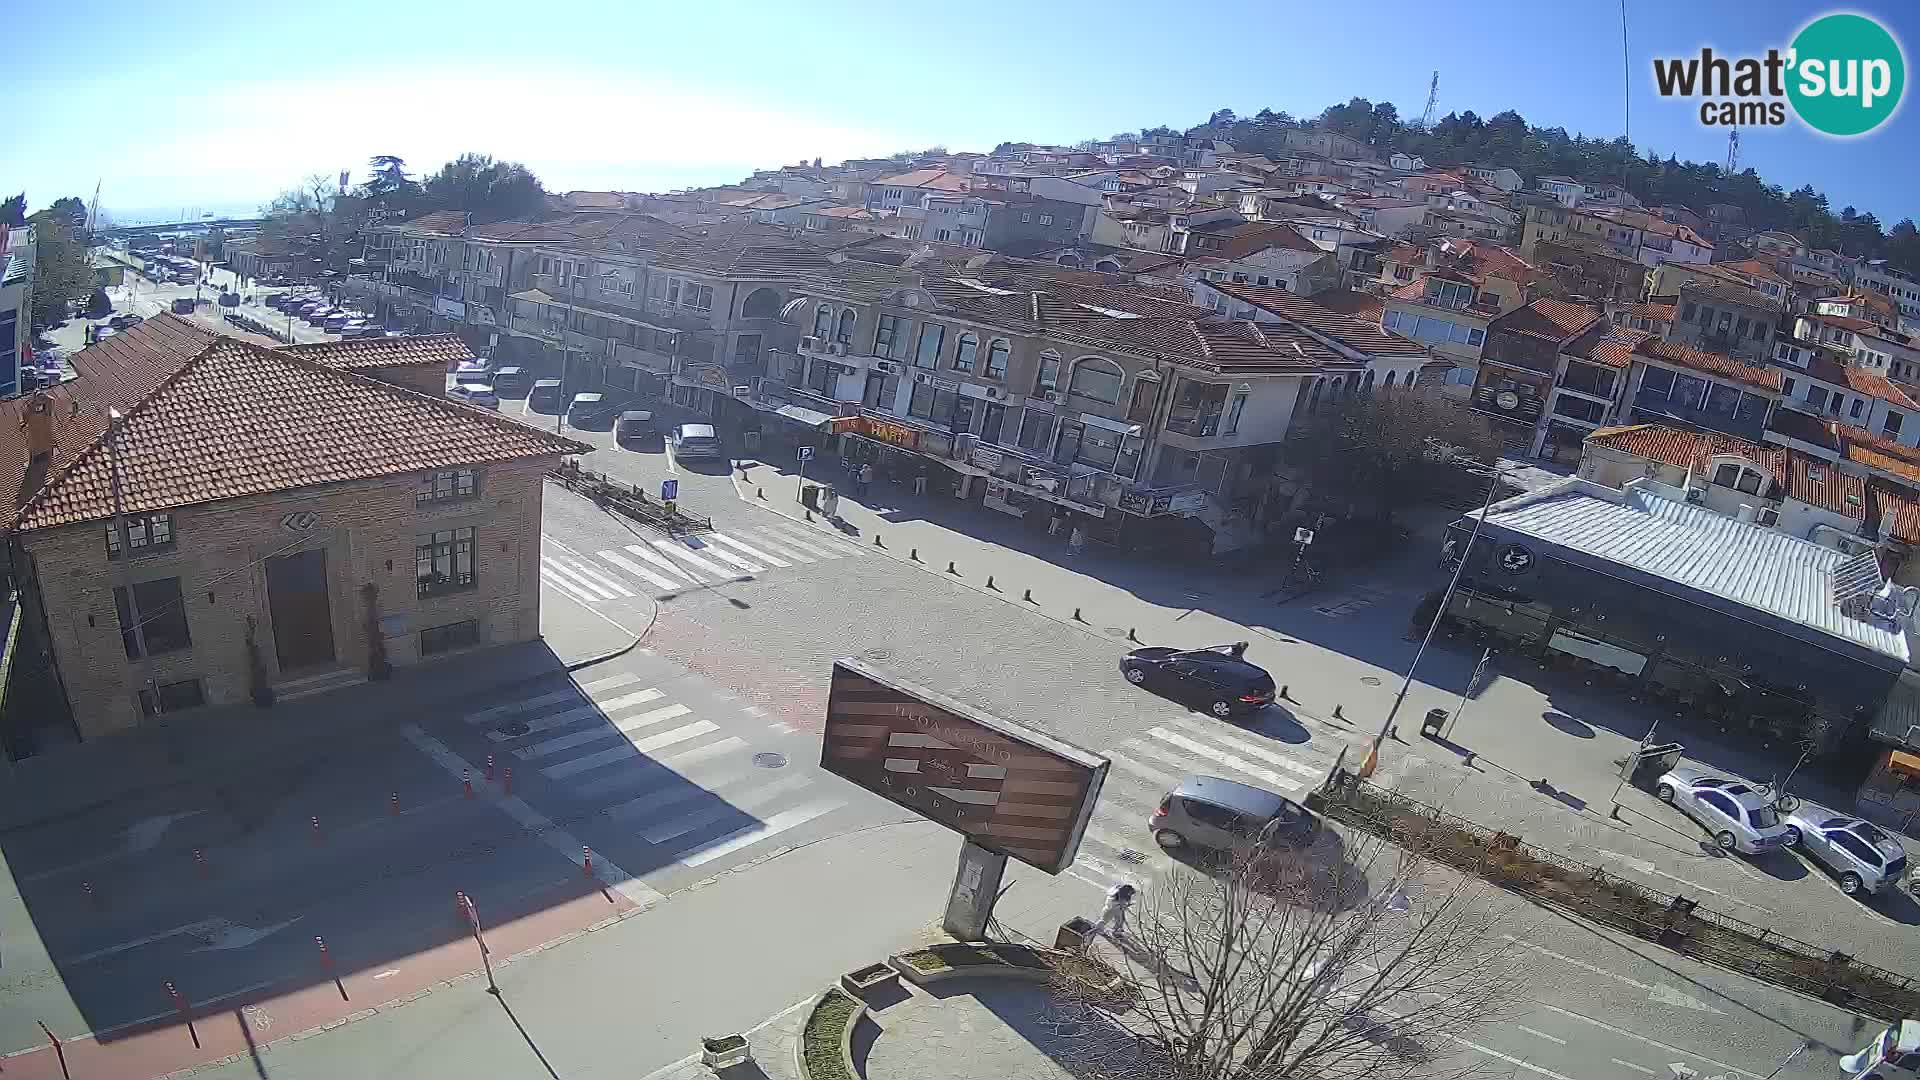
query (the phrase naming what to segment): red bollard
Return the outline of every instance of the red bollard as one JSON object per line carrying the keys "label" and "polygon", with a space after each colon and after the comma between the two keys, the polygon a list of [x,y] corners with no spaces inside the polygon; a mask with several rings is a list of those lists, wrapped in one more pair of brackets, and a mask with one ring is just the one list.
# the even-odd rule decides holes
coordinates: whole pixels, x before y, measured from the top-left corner
{"label": "red bollard", "polygon": [[319,951],[321,964],[326,970],[331,971],[333,967],[333,962],[323,938],[319,936],[315,936],[315,941]]}
{"label": "red bollard", "polygon": [[199,877],[204,878],[208,877],[210,873],[210,869],[203,850],[195,848],[193,854],[197,872]]}
{"label": "red bollard", "polygon": [[511,794],[512,790],[513,776],[513,771],[510,766],[504,768],[503,791],[507,794]]}
{"label": "red bollard", "polygon": [[495,763],[494,754],[488,753],[487,758],[485,777],[488,782],[494,781],[495,777]]}
{"label": "red bollard", "polygon": [[583,876],[592,877],[593,873],[591,851],[589,846],[583,844],[582,848],[583,858]]}
{"label": "red bollard", "polygon": [[458,919],[465,925],[471,927],[471,921],[466,894],[462,891],[456,891],[456,911]]}
{"label": "red bollard", "polygon": [[469,799],[473,799],[473,790],[469,769],[463,769],[463,784],[464,798]]}
{"label": "red bollard", "polygon": [[173,982],[167,981],[164,986],[176,1009],[184,1018],[188,1011],[188,1006],[184,997],[176,988]]}
{"label": "red bollard", "polygon": [[390,794],[390,816],[399,816],[401,811],[400,808],[400,799],[397,791]]}
{"label": "red bollard", "polygon": [[323,844],[324,840],[319,820],[316,814],[311,818],[312,840],[313,846],[319,846]]}

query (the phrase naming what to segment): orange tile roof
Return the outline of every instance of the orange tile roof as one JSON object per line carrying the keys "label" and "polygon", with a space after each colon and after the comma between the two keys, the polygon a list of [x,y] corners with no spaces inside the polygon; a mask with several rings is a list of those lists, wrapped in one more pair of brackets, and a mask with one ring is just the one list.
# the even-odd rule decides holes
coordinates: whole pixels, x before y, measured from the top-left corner
{"label": "orange tile roof", "polygon": [[[126,510],[153,511],[310,486],[588,451],[581,443],[526,427],[491,412],[400,388],[292,354],[222,337],[201,351],[126,410],[118,438]],[[105,434],[99,434],[26,501],[15,520],[16,529],[29,530],[103,519],[112,514],[111,475]]]}
{"label": "orange tile roof", "polygon": [[1353,290],[1335,288],[1321,291],[1309,297],[1313,302],[1334,311],[1365,319],[1376,325],[1380,323],[1384,313],[1384,302],[1380,296]]}
{"label": "orange tile roof", "polygon": [[1904,390],[1882,376],[1850,363],[1841,362],[1825,354],[1816,352],[1805,369],[1807,377],[1836,386],[1844,386],[1855,392],[1887,402],[1905,409],[1920,409],[1920,403],[1916,403]]}
{"label": "orange tile roof", "polygon": [[1600,310],[1589,305],[1572,303],[1553,299],[1540,299],[1497,318],[1488,328],[1489,332],[1501,330],[1557,342],[1565,340],[1579,334],[1600,319]]}
{"label": "orange tile roof", "polygon": [[1686,345],[1650,337],[1637,344],[1635,351],[1638,355],[1721,376],[1758,388],[1779,391],[1782,387],[1782,372],[1775,368],[1749,366],[1734,359],[1730,355],[1708,352]]}
{"label": "orange tile roof", "polygon": [[473,352],[455,333],[433,335],[348,339],[337,341],[283,346],[280,350],[339,369],[356,371],[402,366],[448,366],[475,359]]}
{"label": "orange tile roof", "polygon": [[1579,338],[1564,348],[1567,355],[1589,360],[1616,369],[1624,369],[1628,367],[1639,344],[1652,336],[1649,332],[1601,323],[1591,327]]}
{"label": "orange tile roof", "polygon": [[1860,476],[1841,472],[1831,463],[1803,454],[1781,451],[1788,459],[1787,494],[1801,502],[1860,520],[1865,520],[1867,509],[1867,481]]}
{"label": "orange tile roof", "polygon": [[1883,484],[1873,484],[1870,490],[1876,516],[1880,522],[1880,534],[1909,544],[1920,544],[1920,501],[1910,493],[1897,490]]}
{"label": "orange tile roof", "polygon": [[1598,428],[1587,436],[1586,442],[1683,469],[1692,468],[1699,474],[1713,455],[1736,454],[1766,468],[1783,488],[1787,486],[1789,453],[1785,448],[1751,443],[1721,433],[1697,432],[1653,424]]}
{"label": "orange tile roof", "polygon": [[1323,305],[1316,301],[1277,287],[1213,282],[1208,284],[1219,292],[1247,302],[1270,313],[1319,333],[1361,353],[1373,356],[1396,355],[1425,355],[1428,349],[1411,340],[1385,331],[1379,324]]}

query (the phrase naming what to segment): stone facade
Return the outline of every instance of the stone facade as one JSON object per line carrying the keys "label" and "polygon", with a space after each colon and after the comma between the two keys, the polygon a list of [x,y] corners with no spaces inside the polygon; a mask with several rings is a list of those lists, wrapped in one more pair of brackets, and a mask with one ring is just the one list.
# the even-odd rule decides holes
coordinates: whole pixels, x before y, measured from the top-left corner
{"label": "stone facade", "polygon": [[[245,704],[253,691],[247,642],[249,621],[269,686],[332,672],[370,670],[370,630],[381,635],[386,661],[397,668],[422,661],[422,631],[474,621],[473,647],[528,641],[539,636],[539,526],[545,474],[558,456],[478,467],[472,497],[419,502],[431,479],[420,473],[222,501],[173,511],[171,544],[163,550],[135,555],[130,570],[134,584],[177,578],[191,644],[136,662],[127,658],[114,596],[120,567],[107,554],[105,522],[96,521],[21,534],[28,571],[42,596],[50,644],[82,738],[93,738],[129,728],[139,721],[138,692],[152,683],[161,686],[197,679],[206,705]],[[323,551],[333,658],[282,671],[268,586],[268,561],[315,550]],[[415,576],[415,549],[435,532],[473,527],[472,587],[424,598],[406,588]]]}

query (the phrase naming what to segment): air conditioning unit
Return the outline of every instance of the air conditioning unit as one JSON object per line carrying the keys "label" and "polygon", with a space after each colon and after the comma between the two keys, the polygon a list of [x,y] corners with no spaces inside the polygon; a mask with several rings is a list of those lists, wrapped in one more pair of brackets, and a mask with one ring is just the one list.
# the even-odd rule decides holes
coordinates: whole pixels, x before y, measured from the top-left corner
{"label": "air conditioning unit", "polygon": [[880,374],[892,376],[897,376],[901,371],[901,366],[897,361],[877,360],[873,362],[873,369]]}
{"label": "air conditioning unit", "polygon": [[835,341],[828,344],[827,349],[828,355],[841,356],[845,356],[848,352],[848,347],[846,343]]}
{"label": "air conditioning unit", "polygon": [[931,384],[933,380],[933,376],[928,372],[916,371],[912,377],[914,382],[922,384]]}
{"label": "air conditioning unit", "polygon": [[1002,392],[998,387],[988,386],[985,389],[986,397],[990,399],[998,399],[1002,397]]}
{"label": "air conditioning unit", "polygon": [[1691,504],[1704,505],[1706,501],[1707,490],[1703,487],[1689,487],[1686,491],[1686,501]]}
{"label": "air conditioning unit", "polygon": [[1060,392],[1056,390],[1047,390],[1042,395],[1044,400],[1049,403],[1058,404],[1062,401],[1062,396]]}
{"label": "air conditioning unit", "polygon": [[800,340],[800,349],[808,351],[821,351],[821,339],[814,336],[803,336]]}

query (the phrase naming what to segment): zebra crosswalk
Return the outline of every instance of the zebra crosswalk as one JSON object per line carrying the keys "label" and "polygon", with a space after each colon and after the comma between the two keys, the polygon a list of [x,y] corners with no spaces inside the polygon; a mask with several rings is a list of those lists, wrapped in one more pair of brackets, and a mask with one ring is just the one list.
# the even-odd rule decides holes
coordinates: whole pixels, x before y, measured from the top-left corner
{"label": "zebra crosswalk", "polygon": [[596,551],[576,551],[544,533],[540,575],[547,586],[581,603],[594,604],[640,596],[665,598],[699,586],[750,579],[801,566],[861,556],[859,547],[794,525],[782,523],[668,539],[654,539]]}
{"label": "zebra crosswalk", "polygon": [[566,800],[569,818],[613,825],[616,839],[581,837],[628,866],[693,867],[748,849],[844,807],[851,792],[828,774],[802,769],[767,768],[755,748],[789,743],[788,729],[736,704],[728,704],[711,687],[671,685],[680,675],[653,686],[642,674],[627,672],[586,681],[564,690],[531,689],[524,697],[467,713],[461,718],[493,748],[487,760],[516,768],[522,778],[539,777],[545,797]]}
{"label": "zebra crosswalk", "polygon": [[1313,723],[1309,741],[1288,743],[1248,728],[1234,727],[1203,719],[1172,715],[1161,723],[1105,752],[1110,762],[1108,775],[1070,874],[1104,888],[1119,882],[1143,883],[1170,870],[1175,862],[1157,847],[1147,823],[1164,794],[1190,775],[1216,776],[1268,789],[1298,800],[1325,780],[1353,735]]}

